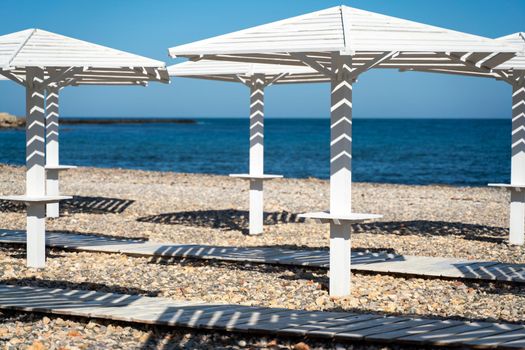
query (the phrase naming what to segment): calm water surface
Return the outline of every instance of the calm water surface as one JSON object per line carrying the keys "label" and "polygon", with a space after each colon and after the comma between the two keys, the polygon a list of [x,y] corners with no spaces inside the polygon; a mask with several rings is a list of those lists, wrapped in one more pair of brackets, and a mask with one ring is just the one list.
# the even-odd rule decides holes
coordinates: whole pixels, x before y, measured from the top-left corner
{"label": "calm water surface", "polygon": [[[355,181],[411,184],[439,184],[484,186],[489,182],[509,182],[510,160],[510,120],[426,119],[355,119],[353,130],[353,177]],[[246,172],[248,168],[248,119],[200,119],[197,124],[160,124],[65,125],[61,126],[61,164],[101,167],[118,167],[136,169],[198,173],[223,174]],[[328,178],[329,154],[329,119],[266,119],[265,124],[265,168],[267,173],[282,174],[286,177],[304,178],[309,177]],[[0,130],[0,163],[20,165],[24,163],[24,132],[20,130]]]}

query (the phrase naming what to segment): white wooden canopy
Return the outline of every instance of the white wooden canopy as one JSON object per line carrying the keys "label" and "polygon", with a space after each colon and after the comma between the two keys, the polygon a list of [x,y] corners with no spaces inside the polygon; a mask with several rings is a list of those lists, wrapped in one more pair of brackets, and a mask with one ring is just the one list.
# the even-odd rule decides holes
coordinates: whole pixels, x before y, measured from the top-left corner
{"label": "white wooden canopy", "polygon": [[477,65],[473,62],[465,61],[466,65],[464,67],[428,68],[421,68],[417,67],[402,69],[402,71],[414,71],[431,72],[455,74],[494,78],[500,80],[504,80],[512,84],[520,76],[515,71],[525,71],[525,32],[519,32],[508,35],[494,39],[498,41],[512,44],[521,49],[515,56],[510,59],[491,69]]}
{"label": "white wooden canopy", "polygon": [[426,70],[471,70],[473,66],[491,74],[494,68],[501,65],[523,50],[523,46],[504,40],[495,40],[344,6],[338,6],[327,9],[171,48],[169,52],[171,57],[185,57],[193,61],[206,60],[233,61],[250,63],[307,66],[324,75],[331,85],[330,134],[330,207],[327,212],[306,213],[301,216],[330,224],[330,295],[341,296],[350,294],[350,223],[379,218],[378,215],[352,212],[352,102],[353,84],[361,73],[373,68],[384,68]]}
{"label": "white wooden canopy", "polygon": [[230,176],[250,181],[249,200],[249,235],[263,234],[263,219],[264,213],[263,196],[263,181],[282,177],[281,175],[265,174],[264,169],[264,96],[265,88],[273,84],[281,84],[315,82],[329,82],[329,78],[310,67],[272,64],[203,60],[197,62],[189,61],[169,66],[168,71],[170,76],[205,79],[232,82],[239,82],[247,86],[250,90],[250,125],[249,174],[230,174]]}
{"label": "white wooden canopy", "polygon": [[209,59],[263,63],[301,65],[312,65],[316,70],[329,68],[331,64],[331,53],[335,52],[352,56],[352,70],[365,70],[371,68],[442,68],[463,66],[466,58],[480,66],[490,69],[499,65],[511,58],[517,52],[523,49],[519,46],[505,41],[496,41],[482,37],[344,6],[338,6],[327,9],[191,43],[170,48],[168,53],[173,57],[187,57],[194,60]]}
{"label": "white wooden canopy", "polygon": [[45,222],[46,214],[51,217],[58,217],[58,202],[69,197],[60,195],[58,172],[73,167],[59,164],[59,92],[61,88],[68,86],[95,84],[100,85],[144,85],[149,81],[168,83],[169,77],[164,63],[159,61],[37,29],[31,29],[0,36],[0,75],[16,82],[25,87],[26,93],[26,191],[25,195],[0,196],[2,199],[27,203],[27,263],[28,267],[41,268],[45,266]]}
{"label": "white wooden canopy", "polygon": [[517,245],[525,245],[525,32],[519,32],[495,39],[501,42],[506,42],[521,47],[521,52],[509,60],[489,70],[477,66],[473,64],[461,68],[435,69],[410,69],[416,71],[444,73],[493,78],[505,81],[512,85],[512,121],[511,144],[511,170],[510,183],[493,183],[488,186],[507,188],[511,193],[509,214],[509,243]]}
{"label": "white wooden canopy", "polygon": [[501,37],[495,40],[512,43],[522,48],[520,53],[518,53],[516,57],[512,58],[508,61],[507,61],[496,67],[497,70],[508,70],[512,69],[525,70],[525,32],[520,32]]}
{"label": "white wooden canopy", "polygon": [[45,85],[53,84],[63,86],[85,84],[136,84],[145,85],[147,81],[169,82],[169,78],[163,62],[61,35],[38,29],[29,29],[1,36],[0,37],[0,74],[10,79],[23,84],[26,76],[27,67],[42,67],[44,71]]}
{"label": "white wooden canopy", "polygon": [[248,82],[253,75],[263,75],[267,81],[273,84],[307,83],[320,82],[328,82],[329,80],[325,75],[308,66],[295,66],[279,64],[271,64],[227,61],[201,60],[197,61],[188,61],[168,66],[168,72],[170,76],[224,81],[229,82]]}

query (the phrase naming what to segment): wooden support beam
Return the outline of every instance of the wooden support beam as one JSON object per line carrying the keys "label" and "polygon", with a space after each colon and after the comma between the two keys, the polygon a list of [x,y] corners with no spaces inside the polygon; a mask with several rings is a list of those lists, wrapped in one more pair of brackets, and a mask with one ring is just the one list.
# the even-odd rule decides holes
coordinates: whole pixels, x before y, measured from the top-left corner
{"label": "wooden support beam", "polygon": [[26,85],[26,81],[21,77],[13,72],[0,70],[0,75],[1,75],[25,87]]}
{"label": "wooden support beam", "polygon": [[[264,88],[266,83],[264,75],[256,74],[251,77],[250,84],[250,143],[249,166],[249,171],[250,175],[255,175],[259,176],[264,174]],[[250,197],[249,220],[249,234],[259,234],[263,232],[263,179],[250,179]]]}
{"label": "wooden support beam", "polygon": [[[45,129],[44,106],[45,91],[42,87],[42,83],[44,79],[44,72],[41,68],[31,67],[27,67],[26,110],[26,196],[45,196]],[[41,268],[45,267],[45,215],[46,203],[27,203],[27,263],[28,267]]]}
{"label": "wooden support beam", "polygon": [[365,72],[366,71],[371,69],[389,59],[396,57],[399,53],[400,52],[395,51],[391,52],[386,52],[372,60],[353,70],[352,71],[353,78],[356,79],[358,75]]}
{"label": "wooden support beam", "polygon": [[323,65],[316,60],[310,57],[303,53],[290,53],[290,56],[295,58],[301,61],[305,64],[309,66],[313,69],[324,75],[329,78],[333,76],[333,71]]}
{"label": "wooden support beam", "polygon": [[[525,80],[522,72],[521,79],[516,80],[513,85],[512,106],[512,139],[511,162],[511,184],[525,184]],[[509,243],[516,245],[523,245],[525,241],[525,191],[516,188],[512,188],[511,193],[509,233]]]}
{"label": "wooden support beam", "polygon": [[[59,196],[59,169],[49,169],[49,167],[56,167],[59,165],[59,87],[48,87],[46,90],[46,117],[46,167],[48,167],[46,171],[46,192],[48,196]],[[46,209],[47,217],[55,218],[59,217],[59,202],[54,203],[48,203]]]}
{"label": "wooden support beam", "polygon": [[267,87],[272,85],[282,79],[289,75],[289,73],[282,73],[277,75],[268,81],[267,82],[265,86]]}
{"label": "wooden support beam", "polygon": [[[331,99],[330,138],[330,214],[351,214],[352,210],[351,203],[351,192],[352,172],[351,168],[352,154],[352,84],[353,76],[351,70],[351,56],[343,56],[335,53],[332,60]],[[338,225],[332,222],[330,226],[330,295],[338,297],[350,294],[351,279],[350,266],[351,244],[350,240],[351,228],[350,223],[342,223]]]}
{"label": "wooden support beam", "polygon": [[497,79],[506,80],[504,81],[510,82],[505,76],[500,74],[496,71],[492,70],[492,68],[489,68],[482,65],[479,65],[475,62],[469,60],[468,55],[460,56],[454,53],[445,53],[446,56],[450,58],[454,62],[461,63],[473,71],[492,76]]}
{"label": "wooden support beam", "polygon": [[234,77],[234,79],[243,84],[249,87],[250,87],[250,80],[243,77],[239,74],[235,74]]}
{"label": "wooden support beam", "polygon": [[49,77],[41,83],[43,88],[46,88],[50,86],[62,86],[66,80],[74,78],[78,74],[84,71],[88,67],[69,67],[62,69],[56,69],[49,71]]}

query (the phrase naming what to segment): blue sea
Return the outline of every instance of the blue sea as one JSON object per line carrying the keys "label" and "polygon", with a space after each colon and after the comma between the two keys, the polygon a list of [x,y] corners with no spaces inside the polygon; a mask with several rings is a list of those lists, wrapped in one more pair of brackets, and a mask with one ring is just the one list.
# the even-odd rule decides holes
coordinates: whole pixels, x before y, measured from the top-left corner
{"label": "blue sea", "polygon": [[[490,182],[509,182],[511,129],[510,120],[436,119],[354,119],[353,134],[353,180],[362,182],[413,184],[437,184],[483,186]],[[106,167],[197,173],[220,174],[248,172],[248,118],[242,119],[198,119],[196,124],[182,124],[160,123],[154,124],[62,125],[60,132],[60,156],[62,164],[83,166]],[[265,124],[265,173],[282,174],[286,177],[301,178],[311,177],[329,178],[329,119],[266,119]],[[17,165],[24,165],[24,130],[2,130],[0,134],[0,162]]]}

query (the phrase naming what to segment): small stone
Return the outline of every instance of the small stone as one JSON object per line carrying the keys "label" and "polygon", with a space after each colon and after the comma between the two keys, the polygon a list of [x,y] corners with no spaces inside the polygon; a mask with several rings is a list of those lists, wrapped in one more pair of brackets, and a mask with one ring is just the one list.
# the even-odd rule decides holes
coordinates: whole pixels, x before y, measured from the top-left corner
{"label": "small stone", "polygon": [[79,331],[75,330],[71,330],[68,332],[68,336],[73,337],[80,337],[81,335]]}
{"label": "small stone", "polygon": [[142,336],[142,332],[141,332],[137,330],[133,330],[132,332],[132,336],[135,338],[140,338]]}
{"label": "small stone", "polygon": [[22,341],[21,339],[17,338],[12,338],[9,340],[9,344],[10,343],[14,345],[20,344]]}
{"label": "small stone", "polygon": [[139,339],[141,343],[144,343],[150,339],[151,335],[149,333],[145,333],[139,338],[141,339]]}
{"label": "small stone", "polygon": [[238,342],[238,346],[241,347],[246,347],[247,344],[245,340],[239,340]]}
{"label": "small stone", "polygon": [[310,350],[310,348],[307,344],[303,342],[298,342],[300,343],[295,344],[293,347],[294,350]]}
{"label": "small stone", "polygon": [[26,349],[29,350],[44,350],[46,349],[44,345],[39,341],[35,341]]}
{"label": "small stone", "polygon": [[267,347],[276,347],[278,344],[276,339],[275,339],[271,340],[271,341],[267,343]]}

